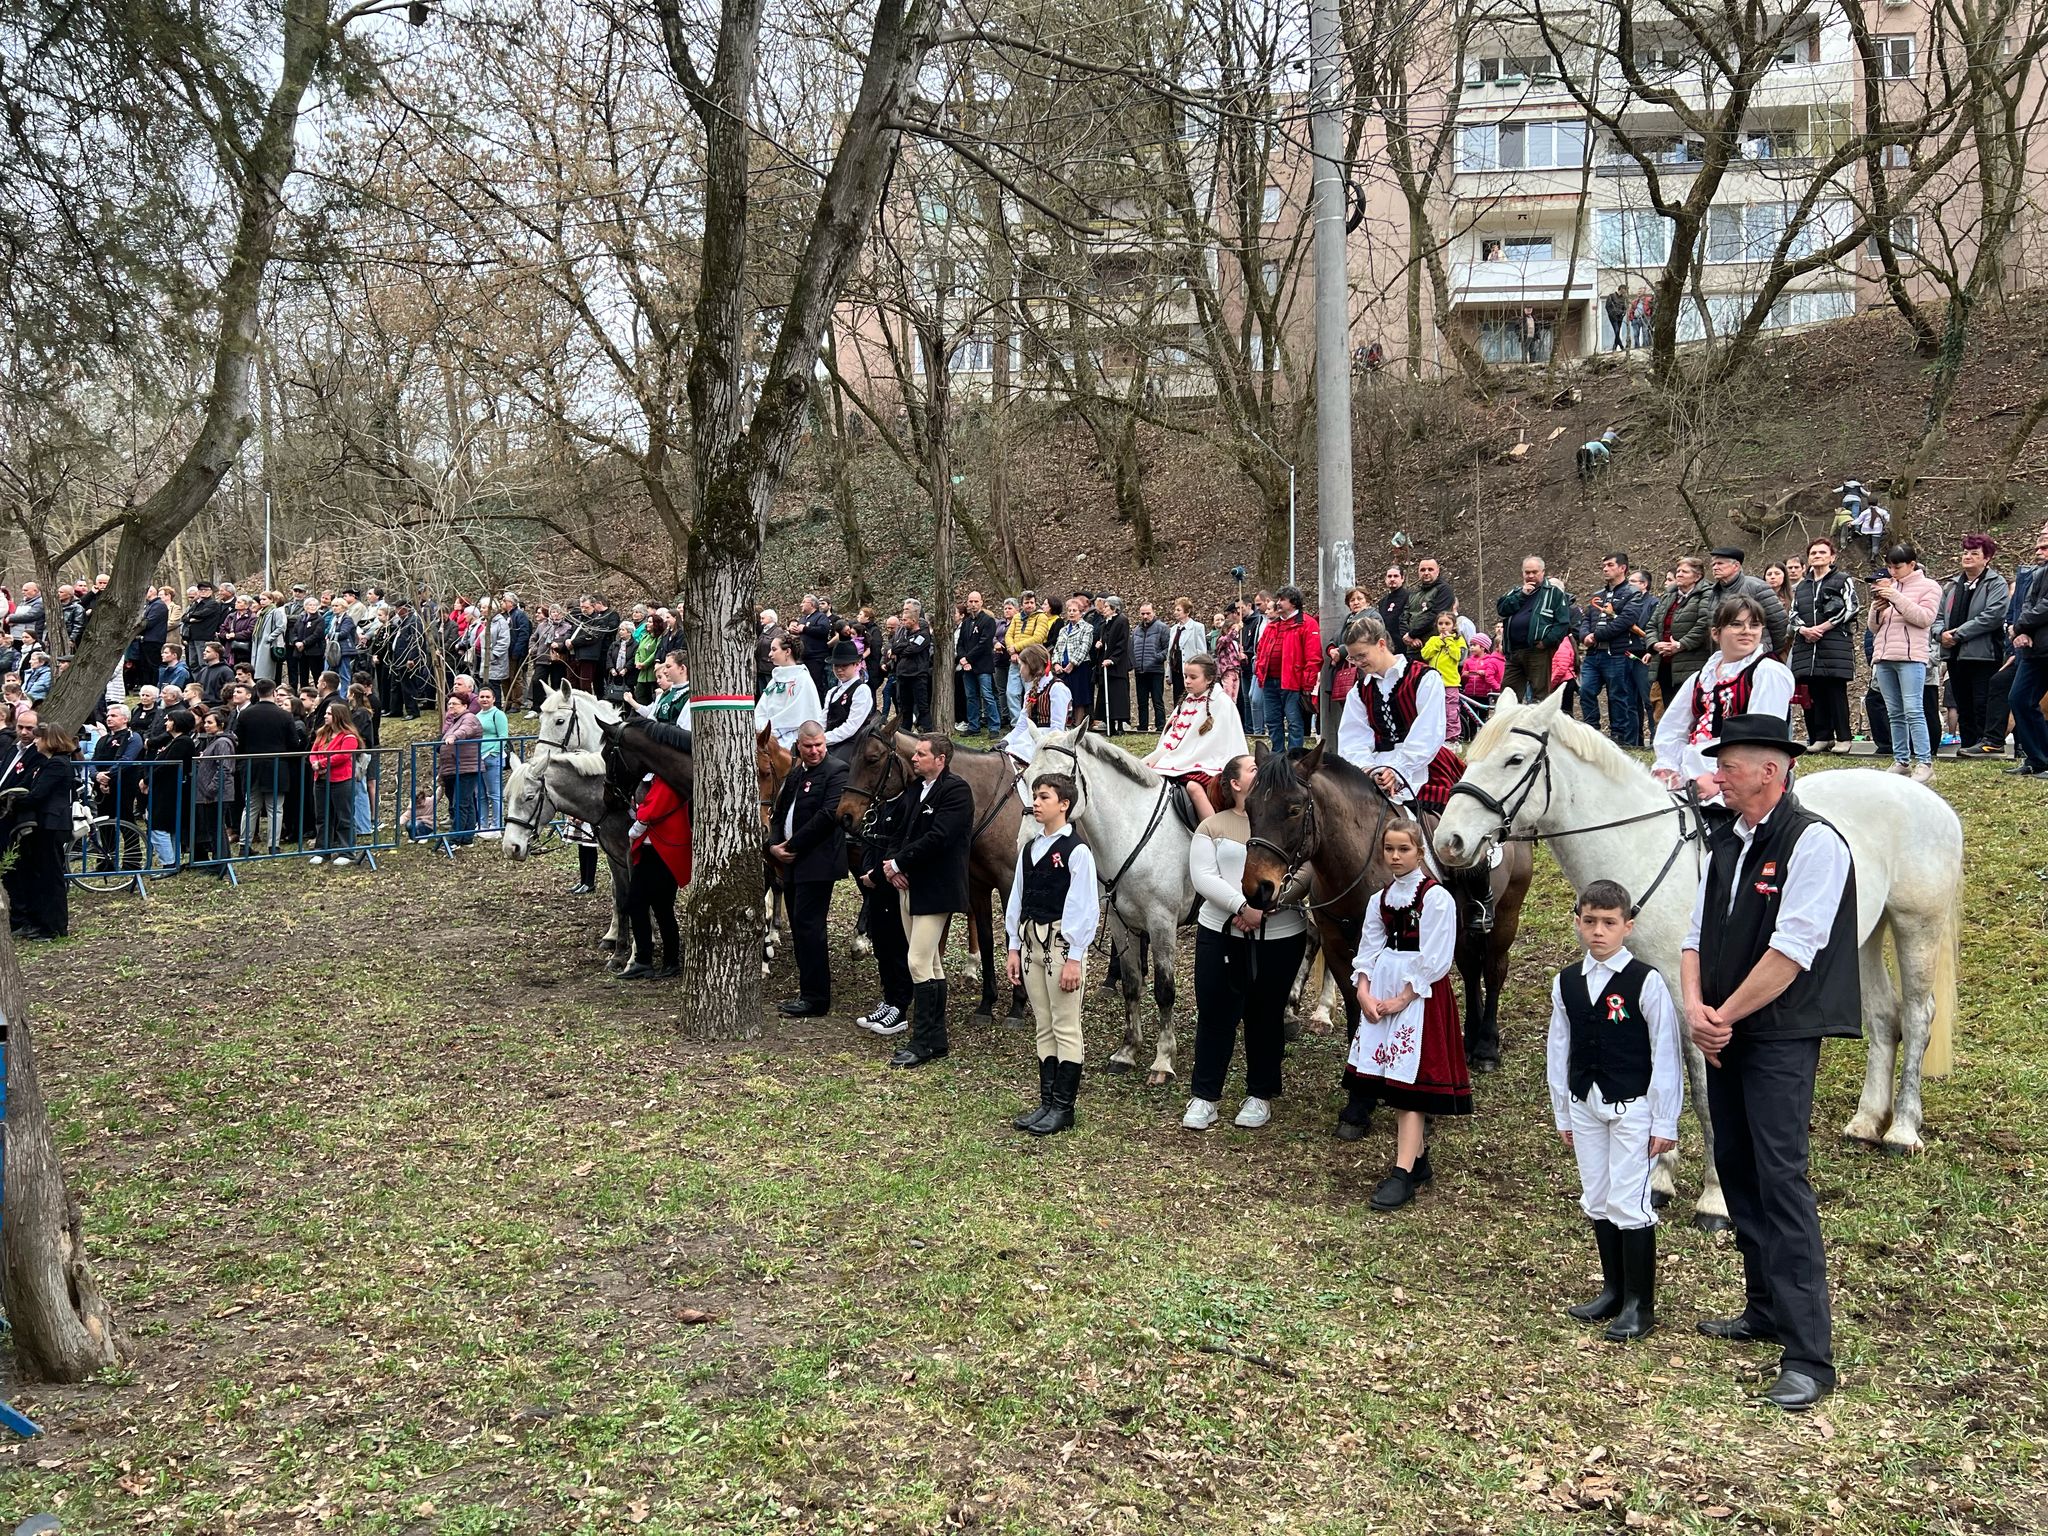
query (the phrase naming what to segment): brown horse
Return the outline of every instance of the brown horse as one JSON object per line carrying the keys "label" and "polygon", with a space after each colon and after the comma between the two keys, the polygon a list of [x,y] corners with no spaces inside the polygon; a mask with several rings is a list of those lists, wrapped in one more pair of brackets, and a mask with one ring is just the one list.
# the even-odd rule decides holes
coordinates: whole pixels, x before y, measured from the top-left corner
{"label": "brown horse", "polygon": [[[1011,759],[999,751],[980,751],[956,745],[949,769],[969,784],[974,796],[975,818],[968,870],[970,935],[981,961],[981,998],[973,1023],[992,1024],[995,1016],[997,959],[1006,946],[996,940],[992,919],[991,897],[1007,902],[1017,860],[1023,803],[1016,791],[1017,774]],[[839,818],[851,837],[860,837],[868,808],[903,794],[917,781],[909,761],[919,738],[892,719],[875,718],[848,743],[849,776],[839,803]],[[1011,989],[1009,1021],[1028,1020],[1028,1005],[1020,988]]]}
{"label": "brown horse", "polygon": [[[1245,863],[1244,891],[1252,906],[1263,909],[1300,868],[1311,871],[1309,908],[1330,972],[1348,979],[1361,937],[1367,901],[1391,881],[1380,857],[1380,831],[1400,811],[1361,769],[1324,751],[1320,742],[1313,749],[1266,758],[1246,806],[1251,835]],[[1513,844],[1491,876],[1491,928],[1480,929],[1478,892],[1447,881],[1459,904],[1460,922],[1455,961],[1465,990],[1464,1041],[1468,1060],[1475,1072],[1493,1072],[1499,1065],[1498,1006],[1533,867],[1528,844]],[[1348,1021],[1354,1030],[1359,1016],[1354,989],[1343,986]]]}

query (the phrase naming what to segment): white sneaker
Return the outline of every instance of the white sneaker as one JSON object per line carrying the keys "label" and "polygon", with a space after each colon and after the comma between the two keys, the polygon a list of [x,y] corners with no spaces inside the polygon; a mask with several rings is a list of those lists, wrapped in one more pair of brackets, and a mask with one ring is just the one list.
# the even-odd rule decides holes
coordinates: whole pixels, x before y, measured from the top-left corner
{"label": "white sneaker", "polygon": [[869,1018],[859,1021],[863,1027],[880,1036],[889,1036],[901,1033],[909,1028],[909,1020],[901,1010],[884,1002]]}
{"label": "white sneaker", "polygon": [[1909,776],[1911,772],[1909,764],[1901,762],[1895,762],[1886,770],[1890,773],[1902,776]]}
{"label": "white sneaker", "polygon": [[1195,1131],[1206,1131],[1218,1123],[1219,1118],[1217,1102],[1191,1097],[1181,1121],[1183,1128]]}
{"label": "white sneaker", "polygon": [[502,840],[503,832],[499,829],[493,828],[481,830],[476,834],[480,840]]}
{"label": "white sneaker", "polygon": [[314,866],[321,866],[326,862],[324,857],[320,855],[315,855],[310,858],[309,863]]}
{"label": "white sneaker", "polygon": [[1915,781],[1922,784],[1930,783],[1934,776],[1934,768],[1932,764],[1923,762],[1913,767],[1909,776]]}
{"label": "white sneaker", "polygon": [[352,864],[352,860],[350,856],[346,855],[338,855],[332,861],[333,867],[347,867]]}
{"label": "white sneaker", "polygon": [[1269,1123],[1271,1114],[1269,1102],[1262,1098],[1248,1096],[1234,1121],[1236,1127],[1251,1129],[1261,1128]]}

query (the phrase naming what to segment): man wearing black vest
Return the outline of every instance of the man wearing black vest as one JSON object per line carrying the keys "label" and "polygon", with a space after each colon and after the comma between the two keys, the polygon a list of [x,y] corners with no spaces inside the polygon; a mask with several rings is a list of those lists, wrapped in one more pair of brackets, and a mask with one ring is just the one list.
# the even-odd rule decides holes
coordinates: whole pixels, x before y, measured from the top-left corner
{"label": "man wearing black vest", "polygon": [[905,795],[910,802],[907,824],[895,855],[884,862],[883,872],[900,897],[912,982],[912,1029],[909,1041],[891,1057],[890,1066],[914,1069],[948,1054],[943,944],[951,914],[967,910],[967,873],[974,827],[974,801],[971,786],[949,771],[954,744],[949,736],[934,734],[921,737],[910,761],[916,779]]}
{"label": "man wearing black vest", "polygon": [[826,927],[834,885],[846,872],[843,832],[836,812],[849,770],[845,761],[828,755],[824,727],[808,720],[799,729],[796,744],[797,762],[784,779],[771,812],[768,857],[782,868],[800,983],[800,995],[778,1004],[781,1014],[792,1017],[820,1016],[830,1011],[831,983],[830,956]]}
{"label": "man wearing black vest", "polygon": [[854,740],[866,726],[874,710],[873,692],[865,678],[861,653],[851,639],[841,638],[832,647],[828,655],[835,681],[821,694],[824,711],[824,738],[829,752],[836,758],[849,760]]}
{"label": "man wearing black vest", "polygon": [[1854,876],[1847,844],[1829,823],[1804,809],[1789,791],[1792,762],[1802,751],[1782,717],[1748,714],[1726,719],[1718,742],[1706,747],[1734,822],[1714,836],[1682,956],[1685,1022],[1693,1040],[1705,1054],[1714,1157],[1744,1263],[1746,1306],[1739,1316],[1698,1324],[1709,1338],[1781,1344],[1780,1375],[1763,1397],[1789,1412],[1810,1408],[1834,1387],[1828,1283],[1815,1197],[1808,1179],[1808,1131],[1822,1039],[1859,1036],[1861,1015]]}

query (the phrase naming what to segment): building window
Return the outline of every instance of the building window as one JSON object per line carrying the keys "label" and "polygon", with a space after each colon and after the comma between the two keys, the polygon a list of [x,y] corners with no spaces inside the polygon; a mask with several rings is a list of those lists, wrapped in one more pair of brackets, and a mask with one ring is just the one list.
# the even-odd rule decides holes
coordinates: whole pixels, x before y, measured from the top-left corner
{"label": "building window", "polygon": [[1277,296],[1280,284],[1280,263],[1269,261],[1262,264],[1260,271],[1261,279],[1265,292],[1272,296]]}
{"label": "building window", "polygon": [[1463,170],[1576,168],[1583,163],[1586,144],[1586,126],[1583,120],[1567,120],[1468,125],[1462,130],[1460,163]]}
{"label": "building window", "polygon": [[1895,80],[1912,79],[1914,72],[1914,38],[1910,35],[1900,35],[1876,38],[1876,51],[1877,73],[1880,78]]}
{"label": "building window", "polygon": [[1524,317],[1514,313],[1481,315],[1479,325],[1480,356],[1489,363],[1512,364],[1528,362],[1543,363],[1549,360],[1554,340],[1554,324],[1549,318],[1535,318],[1533,338],[1525,334]]}
{"label": "building window", "polygon": [[981,337],[969,337],[957,343],[951,356],[950,367],[953,373],[981,373],[993,371],[993,342],[991,338]]}
{"label": "building window", "polygon": [[1253,373],[1263,373],[1271,370],[1274,361],[1268,354],[1262,333],[1254,326],[1248,338],[1248,355],[1250,368]]}
{"label": "building window", "polygon": [[1504,241],[1506,259],[1519,263],[1538,261],[1549,261],[1555,258],[1554,239],[1550,234],[1531,236],[1509,236]]}
{"label": "building window", "polygon": [[1705,261],[1712,263],[1737,262],[1743,258],[1743,220],[1741,207],[1711,206],[1708,211],[1705,233]]}
{"label": "building window", "polygon": [[1911,146],[1904,144],[1885,145],[1882,154],[1882,164],[1888,169],[1909,169],[1911,165]]}
{"label": "building window", "polygon": [[1264,188],[1262,211],[1262,221],[1270,225],[1279,219],[1283,204],[1283,190],[1277,185],[1269,185]]}
{"label": "building window", "polygon": [[[1917,216],[1912,214],[1895,215],[1890,221],[1889,232],[1891,245],[1898,256],[1908,259],[1917,255],[1918,241]],[[1881,261],[1878,238],[1873,234],[1866,243],[1865,254],[1870,261]]]}
{"label": "building window", "polygon": [[1689,60],[1682,45],[1672,42],[1638,48],[1633,57],[1639,74],[1656,75],[1674,73],[1684,68]]}
{"label": "building window", "polygon": [[1649,210],[1600,211],[1595,217],[1595,235],[1597,258],[1601,267],[1634,268],[1662,267],[1668,260],[1671,246],[1670,221],[1661,215]]}

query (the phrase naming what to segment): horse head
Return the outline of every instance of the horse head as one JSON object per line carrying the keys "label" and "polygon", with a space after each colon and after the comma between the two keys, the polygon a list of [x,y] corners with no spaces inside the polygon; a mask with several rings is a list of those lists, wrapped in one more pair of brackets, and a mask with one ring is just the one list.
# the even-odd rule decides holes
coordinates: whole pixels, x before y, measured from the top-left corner
{"label": "horse head", "polygon": [[1439,820],[1432,844],[1441,862],[1449,868],[1470,868],[1485,860],[1496,843],[1511,835],[1530,835],[1534,821],[1549,800],[1545,793],[1541,805],[1531,806],[1535,791],[1547,782],[1548,733],[1560,718],[1562,688],[1535,704],[1520,704],[1509,691],[1502,693],[1489,720],[1476,735],[1467,756],[1464,772]]}
{"label": "horse head", "polygon": [[1250,825],[1242,887],[1248,903],[1258,910],[1267,910],[1293,875],[1313,857],[1319,844],[1311,782],[1322,765],[1322,742],[1311,749],[1287,754],[1271,754],[1260,764],[1256,780],[1243,805]]}
{"label": "horse head", "polygon": [[898,720],[876,714],[851,739],[851,750],[848,756],[848,776],[838,804],[838,815],[843,827],[852,832],[874,803],[902,790],[908,783],[907,766],[892,772],[891,764],[903,761],[895,746],[897,731],[902,728]]}

